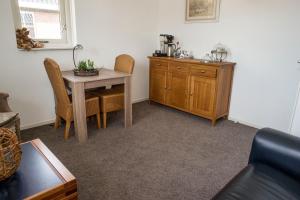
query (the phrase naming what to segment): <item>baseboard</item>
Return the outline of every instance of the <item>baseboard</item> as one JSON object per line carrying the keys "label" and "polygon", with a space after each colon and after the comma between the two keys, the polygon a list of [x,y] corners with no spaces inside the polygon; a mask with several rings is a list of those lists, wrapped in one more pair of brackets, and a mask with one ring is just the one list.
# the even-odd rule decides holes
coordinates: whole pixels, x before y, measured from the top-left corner
{"label": "baseboard", "polygon": [[53,120],[49,120],[41,122],[31,124],[22,126],[21,124],[21,130],[24,130],[33,128],[46,125],[51,124],[55,122],[55,119],[51,119]]}
{"label": "baseboard", "polygon": [[259,126],[255,124],[241,120],[234,118],[233,118],[229,116],[228,119],[229,120],[235,122],[233,123],[238,123],[251,127],[258,129],[260,129],[265,128],[260,126]]}
{"label": "baseboard", "polygon": [[132,101],[134,102],[132,102],[133,104],[143,102],[149,100],[149,98],[142,98],[138,99]]}
{"label": "baseboard", "polygon": [[[233,123],[238,123],[251,127],[258,129],[261,129],[265,127],[262,127],[255,124],[241,120],[233,118],[229,116],[228,119],[229,120],[235,122]],[[133,103],[138,103],[149,100],[149,98],[143,98],[133,101]]]}
{"label": "baseboard", "polygon": [[[27,125],[21,126],[21,130],[24,130],[37,127],[49,124],[51,124],[55,122],[55,119],[51,119],[49,120],[48,120],[41,122],[31,124]],[[238,123],[255,128],[260,129],[264,127],[261,127],[255,124],[241,120],[235,118],[229,117],[228,119],[233,122]],[[149,100],[148,98],[142,98],[134,100],[133,99],[133,104],[138,103]]]}
{"label": "baseboard", "polygon": [[[51,124],[55,122],[55,119],[52,119],[48,120],[41,122],[31,124],[22,126],[21,124],[21,130],[24,130],[33,128],[45,125]],[[134,100],[133,99],[133,104],[143,102],[148,100],[148,98],[142,98]]]}

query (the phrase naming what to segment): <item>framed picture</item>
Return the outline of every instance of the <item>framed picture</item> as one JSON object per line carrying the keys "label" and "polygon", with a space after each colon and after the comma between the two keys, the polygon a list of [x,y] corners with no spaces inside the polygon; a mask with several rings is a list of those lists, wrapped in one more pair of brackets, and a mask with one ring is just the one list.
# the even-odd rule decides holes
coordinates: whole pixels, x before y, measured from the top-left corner
{"label": "framed picture", "polygon": [[217,22],[219,18],[220,4],[220,0],[186,0],[186,21],[189,22]]}

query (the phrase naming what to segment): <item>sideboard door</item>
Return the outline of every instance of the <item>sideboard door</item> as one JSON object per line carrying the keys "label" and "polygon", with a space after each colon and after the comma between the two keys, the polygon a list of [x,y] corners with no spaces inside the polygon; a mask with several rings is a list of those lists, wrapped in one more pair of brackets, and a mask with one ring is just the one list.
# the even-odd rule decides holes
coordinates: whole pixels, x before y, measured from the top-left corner
{"label": "sideboard door", "polygon": [[188,98],[189,74],[186,72],[180,72],[174,71],[169,73],[168,78],[167,100],[167,104],[174,107],[181,109],[188,110]]}
{"label": "sideboard door", "polygon": [[213,117],[214,113],[214,108],[216,89],[216,80],[214,79],[206,78],[192,75],[191,78],[191,82],[190,103],[190,110],[192,113],[199,114],[209,117]]}
{"label": "sideboard door", "polygon": [[167,81],[167,71],[155,68],[151,68],[150,73],[150,100],[160,103],[164,104],[165,102],[166,97]]}

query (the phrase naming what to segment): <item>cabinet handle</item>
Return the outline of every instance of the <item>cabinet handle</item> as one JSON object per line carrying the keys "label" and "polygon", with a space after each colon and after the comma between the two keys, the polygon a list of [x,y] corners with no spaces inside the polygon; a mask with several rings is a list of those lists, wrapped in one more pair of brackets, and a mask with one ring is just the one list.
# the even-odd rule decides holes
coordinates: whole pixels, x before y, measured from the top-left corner
{"label": "cabinet handle", "polygon": [[182,68],[178,66],[177,69],[181,69]]}
{"label": "cabinet handle", "polygon": [[204,70],[199,71],[202,73],[203,73],[207,72]]}
{"label": "cabinet handle", "polygon": [[161,66],[161,64],[157,64],[157,66]]}

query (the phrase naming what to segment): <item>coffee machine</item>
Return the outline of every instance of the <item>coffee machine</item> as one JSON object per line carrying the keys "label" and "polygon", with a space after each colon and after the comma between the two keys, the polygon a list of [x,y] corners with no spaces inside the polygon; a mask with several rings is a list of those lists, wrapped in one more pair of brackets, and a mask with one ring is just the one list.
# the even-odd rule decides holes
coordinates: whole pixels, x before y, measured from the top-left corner
{"label": "coffee machine", "polygon": [[160,34],[160,50],[156,50],[153,56],[162,57],[172,57],[176,48],[176,44],[174,42],[174,37],[173,35],[165,34]]}
{"label": "coffee machine", "polygon": [[159,35],[162,37],[161,42],[161,49],[163,53],[167,54],[168,58],[169,57],[173,56],[174,51],[176,48],[176,46],[174,42],[174,36],[172,35],[164,34]]}

